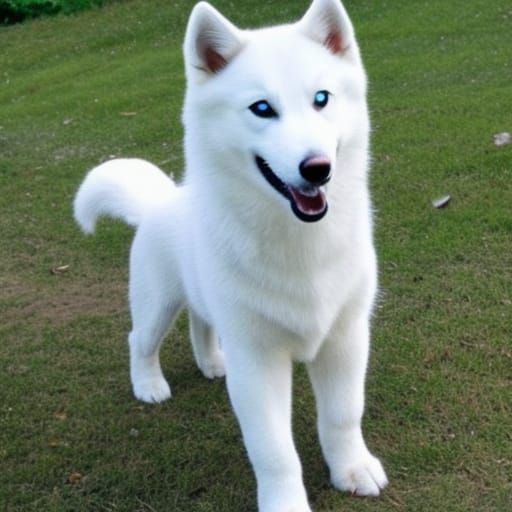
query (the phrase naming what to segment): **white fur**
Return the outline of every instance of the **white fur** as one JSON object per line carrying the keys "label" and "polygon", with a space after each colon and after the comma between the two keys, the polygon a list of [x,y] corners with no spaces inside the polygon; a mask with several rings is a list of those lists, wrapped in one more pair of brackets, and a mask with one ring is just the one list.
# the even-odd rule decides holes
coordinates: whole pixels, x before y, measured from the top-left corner
{"label": "white fur", "polygon": [[[319,436],[334,487],[362,495],[376,495],[388,483],[380,462],[368,452],[361,431],[369,340],[369,322],[377,284],[367,177],[369,125],[366,101],[366,79],[352,25],[342,5],[336,0],[315,0],[302,20],[295,24],[250,31],[238,30],[207,3],[198,3],[190,16],[184,48],[188,84],[184,109],[186,168],[184,183],[177,187],[151,164],[138,160],[113,160],[90,171],[75,198],[75,217],[86,232],[91,232],[99,214],[116,216],[138,226],[130,254],[130,300],[133,328],[130,334],[131,374],[135,397],[153,403],[170,397],[170,389],[162,373],[158,355],[160,342],[181,307],[189,309],[191,341],[197,364],[207,378],[227,376],[227,387],[257,479],[259,512],[310,512],[291,429],[291,372],[293,359],[306,362],[317,400]],[[288,185],[301,186],[299,163],[310,154],[323,155],[332,161],[332,179],[323,188],[330,208],[323,219],[305,224],[292,213],[289,202],[266,181],[254,163],[254,153],[263,156],[278,177]],[[262,120],[247,108],[261,99],[269,101],[280,117]],[[332,92],[328,105],[319,111],[312,106],[314,94],[321,89]]]}

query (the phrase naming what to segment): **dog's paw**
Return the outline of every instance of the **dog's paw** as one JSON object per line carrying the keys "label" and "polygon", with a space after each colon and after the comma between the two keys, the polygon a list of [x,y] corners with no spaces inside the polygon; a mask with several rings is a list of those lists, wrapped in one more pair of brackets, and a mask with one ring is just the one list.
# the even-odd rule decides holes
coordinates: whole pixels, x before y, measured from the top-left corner
{"label": "dog's paw", "polygon": [[205,377],[209,379],[212,379],[220,377],[224,377],[226,373],[224,359],[222,352],[220,350],[216,350],[214,354],[209,357],[198,363],[199,368]]}
{"label": "dog's paw", "polygon": [[133,383],[133,389],[135,396],[138,400],[149,403],[157,403],[169,399],[171,396],[171,391],[167,382],[164,378],[159,376],[159,377],[146,378]]}
{"label": "dog's paw", "polygon": [[269,503],[261,504],[260,509],[263,512],[312,512],[311,508],[305,499],[303,500],[295,500],[292,504],[287,499],[286,503],[281,501]]}
{"label": "dog's paw", "polygon": [[378,496],[383,488],[388,484],[388,480],[382,465],[378,459],[369,453],[365,457],[360,460],[344,466],[331,475],[331,479],[334,486],[339,490],[346,491],[359,496]]}
{"label": "dog's paw", "polygon": [[281,503],[283,502],[261,505],[261,510],[265,512],[312,512],[310,507],[306,500],[302,500],[298,503]]}
{"label": "dog's paw", "polygon": [[309,505],[305,504],[306,505],[293,505],[289,507],[284,507],[284,509],[281,505],[280,507],[275,509],[271,509],[271,512],[311,512],[311,507],[310,509]]}

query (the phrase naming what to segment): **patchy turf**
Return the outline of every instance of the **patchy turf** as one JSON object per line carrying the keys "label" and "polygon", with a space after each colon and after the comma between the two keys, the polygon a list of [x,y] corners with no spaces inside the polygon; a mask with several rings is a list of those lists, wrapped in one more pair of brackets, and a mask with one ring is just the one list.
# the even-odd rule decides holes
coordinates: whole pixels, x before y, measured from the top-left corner
{"label": "patchy turf", "polygon": [[[140,405],[130,395],[125,338],[130,326],[126,301],[127,257],[132,231],[118,223],[104,221],[94,238],[83,237],[71,220],[71,197],[87,169],[112,155],[144,157],[179,175],[182,165],[180,110],[185,87],[180,48],[191,1],[137,1],[113,3],[102,9],[0,29],[0,384],[0,509],[8,511],[232,511],[255,509],[255,486],[222,381],[206,382],[195,367],[187,339],[186,317],[180,319],[163,351],[163,364],[173,386],[174,400],[158,406]],[[380,259],[382,294],[376,315],[365,424],[370,445],[384,460],[392,483],[379,500],[353,498],[331,490],[316,439],[314,406],[304,370],[298,365],[295,382],[295,431],[311,499],[317,511],[506,511],[510,509],[512,464],[511,408],[512,404],[512,145],[495,147],[492,134],[512,130],[512,61],[512,9],[508,0],[370,2],[346,1],[357,27],[371,82],[370,99],[374,124],[372,185],[376,210],[376,235]],[[215,4],[243,27],[283,21],[299,17],[307,2],[288,1],[255,3],[219,1]],[[447,208],[438,211],[430,201],[446,193],[453,197]]]}

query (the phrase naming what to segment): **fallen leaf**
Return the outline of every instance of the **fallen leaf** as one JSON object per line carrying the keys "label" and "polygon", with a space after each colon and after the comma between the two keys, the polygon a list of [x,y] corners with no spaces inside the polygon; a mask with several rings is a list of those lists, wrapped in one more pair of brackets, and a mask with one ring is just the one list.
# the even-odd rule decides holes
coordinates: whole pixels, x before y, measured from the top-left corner
{"label": "fallen leaf", "polygon": [[493,139],[495,145],[499,147],[500,146],[506,145],[512,143],[512,137],[511,133],[507,132],[502,132],[500,133],[494,134]]}
{"label": "fallen leaf", "polygon": [[61,421],[63,421],[67,419],[67,414],[64,412],[58,412],[54,414],[54,416],[55,418]]}
{"label": "fallen leaf", "polygon": [[123,116],[127,117],[136,116],[137,114],[137,112],[120,112],[120,115]]}
{"label": "fallen leaf", "polygon": [[77,472],[72,472],[68,477],[68,482],[74,484],[78,483],[83,480],[84,476],[81,473]]}
{"label": "fallen leaf", "polygon": [[64,265],[60,266],[54,267],[51,269],[51,273],[55,275],[63,274],[64,273],[68,271],[70,267],[69,265]]}
{"label": "fallen leaf", "polygon": [[440,209],[445,207],[450,203],[451,199],[452,199],[450,195],[446,195],[441,197],[437,198],[432,201],[432,206],[437,209]]}

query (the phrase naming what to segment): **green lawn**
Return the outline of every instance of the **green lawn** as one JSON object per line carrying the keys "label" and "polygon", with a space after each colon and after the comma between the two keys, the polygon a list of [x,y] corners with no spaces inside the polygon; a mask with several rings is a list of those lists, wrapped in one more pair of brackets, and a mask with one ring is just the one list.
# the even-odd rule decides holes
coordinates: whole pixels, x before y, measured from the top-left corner
{"label": "green lawn", "polygon": [[[96,236],[84,238],[71,220],[72,195],[88,169],[112,155],[144,157],[179,175],[183,163],[180,116],[184,87],[181,42],[192,0],[116,2],[78,15],[47,18],[0,29],[0,501],[1,511],[226,512],[255,510],[255,484],[222,381],[205,381],[194,365],[186,334],[186,317],[180,319],[162,353],[175,398],[163,405],[143,405],[131,398],[126,337],[130,325],[126,299],[127,257],[132,231],[119,223],[103,221]],[[512,6],[509,0],[392,0],[388,1],[352,0],[346,2],[357,28],[370,79],[370,100],[373,122],[373,189],[382,296],[375,317],[365,425],[371,447],[384,460],[391,483],[380,499],[356,499],[331,490],[316,439],[313,400],[303,367],[296,366],[294,428],[314,511],[509,511],[512,501],[512,146],[494,147],[492,135],[512,129]],[[307,1],[255,2],[219,0],[214,4],[243,27],[299,18]],[[430,200],[445,194],[453,196],[447,209],[433,209]]]}

